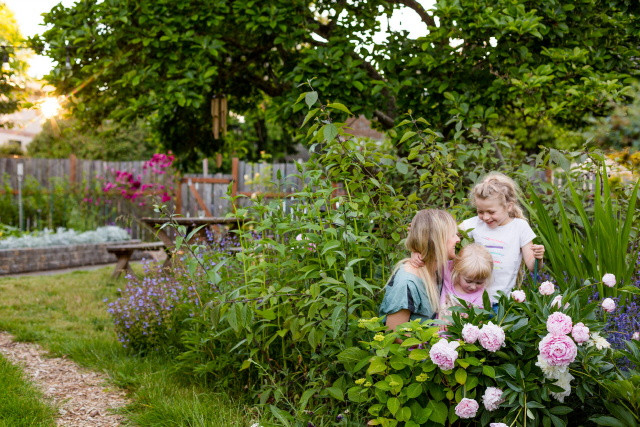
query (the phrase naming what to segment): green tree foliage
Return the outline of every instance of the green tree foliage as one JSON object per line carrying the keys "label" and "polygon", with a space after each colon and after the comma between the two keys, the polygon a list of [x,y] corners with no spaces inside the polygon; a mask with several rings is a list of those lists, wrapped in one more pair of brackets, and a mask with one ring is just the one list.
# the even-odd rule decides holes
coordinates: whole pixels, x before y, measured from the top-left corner
{"label": "green tree foliage", "polygon": [[[15,78],[26,70],[26,64],[23,59],[16,55],[16,48],[22,43],[23,39],[19,31],[13,12],[8,8],[4,2],[0,2],[0,115],[11,113],[18,109],[19,99],[19,88]],[[0,127],[5,126],[0,121]]]}
{"label": "green tree foliage", "polygon": [[141,122],[135,122],[126,127],[103,126],[96,130],[86,130],[72,119],[45,122],[42,130],[28,146],[28,155],[32,157],[53,158],[66,158],[73,154],[83,159],[106,160],[127,160],[148,158],[160,148],[152,137],[147,126]]}
{"label": "green tree foliage", "polygon": [[[33,40],[34,45],[59,63],[49,77],[61,93],[73,93],[69,104],[83,121],[97,123],[106,118],[131,121],[153,115],[163,144],[177,152],[201,150],[206,154],[219,150],[225,142],[212,140],[209,99],[218,94],[227,94],[231,110],[241,114],[252,110],[267,97],[271,98],[279,123],[296,126],[301,122],[300,105],[294,106],[298,85],[314,77],[314,87],[329,100],[352,106],[353,113],[377,118],[382,127],[391,128],[397,116],[409,110],[429,119],[433,127],[455,132],[447,123],[452,115],[460,115],[467,125],[478,122],[522,143],[527,150],[566,135],[566,130],[581,128],[587,116],[607,113],[609,100],[622,100],[629,82],[637,76],[640,39],[640,7],[635,0],[550,0],[545,2],[520,0],[441,0],[429,11],[416,0],[323,0],[223,1],[113,0],[107,1],[83,0],[68,9],[58,4],[44,19],[52,28]],[[414,40],[404,31],[390,31],[384,42],[373,41],[382,21],[403,6],[419,16],[428,35]]]}

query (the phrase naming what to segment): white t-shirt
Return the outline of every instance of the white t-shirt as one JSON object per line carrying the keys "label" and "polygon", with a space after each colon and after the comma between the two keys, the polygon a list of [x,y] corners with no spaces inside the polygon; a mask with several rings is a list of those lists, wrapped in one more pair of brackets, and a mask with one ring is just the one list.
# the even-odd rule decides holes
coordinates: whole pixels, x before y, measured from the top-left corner
{"label": "white t-shirt", "polygon": [[463,221],[460,225],[461,230],[473,229],[469,233],[476,243],[482,244],[491,253],[494,264],[492,282],[487,290],[492,302],[496,302],[496,295],[499,290],[508,293],[515,287],[519,269],[522,261],[522,255],[521,248],[533,240],[536,236],[526,220],[515,218],[505,225],[492,229],[476,216]]}

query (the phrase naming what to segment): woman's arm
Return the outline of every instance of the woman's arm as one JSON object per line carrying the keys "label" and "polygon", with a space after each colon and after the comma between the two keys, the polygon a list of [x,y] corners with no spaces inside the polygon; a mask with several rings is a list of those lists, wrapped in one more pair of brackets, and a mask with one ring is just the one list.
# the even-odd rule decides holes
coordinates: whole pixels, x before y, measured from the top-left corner
{"label": "woman's arm", "polygon": [[521,248],[523,259],[527,267],[531,271],[533,271],[535,262],[535,259],[539,259],[541,264],[544,255],[545,249],[544,245],[536,245],[530,242]]}
{"label": "woman's arm", "polygon": [[389,330],[395,330],[397,326],[410,320],[410,316],[411,312],[407,309],[403,309],[399,311],[388,315],[387,314],[386,321],[386,325]]}

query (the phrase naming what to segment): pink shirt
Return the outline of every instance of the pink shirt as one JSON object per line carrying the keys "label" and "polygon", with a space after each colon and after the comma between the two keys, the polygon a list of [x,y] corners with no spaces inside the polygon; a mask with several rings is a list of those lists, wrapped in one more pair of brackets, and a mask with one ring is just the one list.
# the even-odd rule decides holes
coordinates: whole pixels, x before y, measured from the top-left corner
{"label": "pink shirt", "polygon": [[464,300],[477,307],[483,307],[483,303],[482,299],[485,288],[485,286],[472,293],[460,293],[456,292],[451,279],[451,271],[452,263],[450,260],[448,268],[444,275],[443,286],[441,293],[440,301],[441,313],[440,318],[444,317],[444,315],[450,315],[449,308],[452,306],[459,305],[458,299]]}

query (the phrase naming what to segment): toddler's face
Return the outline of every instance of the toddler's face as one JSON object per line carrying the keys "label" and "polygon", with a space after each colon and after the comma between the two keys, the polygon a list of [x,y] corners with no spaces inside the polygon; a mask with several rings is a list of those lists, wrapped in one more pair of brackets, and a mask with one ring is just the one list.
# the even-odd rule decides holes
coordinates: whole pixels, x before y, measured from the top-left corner
{"label": "toddler's face", "polygon": [[466,293],[473,293],[479,290],[484,288],[486,284],[486,280],[474,280],[466,278],[462,276],[459,276],[459,288]]}

